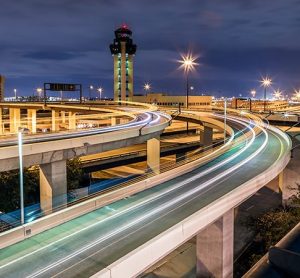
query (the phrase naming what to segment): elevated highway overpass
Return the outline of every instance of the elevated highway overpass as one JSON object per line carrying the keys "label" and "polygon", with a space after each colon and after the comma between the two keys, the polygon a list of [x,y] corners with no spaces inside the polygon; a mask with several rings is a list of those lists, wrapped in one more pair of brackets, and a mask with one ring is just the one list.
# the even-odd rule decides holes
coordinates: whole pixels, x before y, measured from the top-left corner
{"label": "elevated highway overpass", "polygon": [[[0,255],[0,274],[6,277],[15,277],[21,274],[28,277],[84,277],[94,275],[98,277],[135,277],[193,236],[197,236],[197,268],[200,276],[211,274],[217,277],[231,277],[233,261],[233,209],[278,175],[281,175],[290,158],[290,140],[285,134],[274,128],[265,125],[262,121],[250,115],[243,117],[229,116],[227,131],[231,135],[225,145],[216,150],[209,150],[206,156],[186,161],[178,167],[154,176],[145,181],[141,181],[125,192],[124,188],[82,203],[39,221],[50,222],[55,218],[67,217],[75,210],[89,213],[3,249]],[[3,234],[0,240],[3,247],[14,240]],[[25,225],[23,235],[29,230],[34,229],[35,223]],[[110,204],[99,199],[120,199]],[[219,114],[209,116],[215,121],[222,118]],[[129,198],[121,199],[131,193],[137,193]],[[194,112],[194,117],[201,117],[201,113]],[[202,119],[210,115],[202,115]],[[97,202],[102,204],[97,207]]]}
{"label": "elevated highway overpass", "polygon": [[[53,208],[62,207],[67,203],[67,184],[66,161],[75,157],[98,153],[142,143],[147,141],[149,151],[147,157],[148,165],[152,169],[159,156],[159,145],[157,142],[160,135],[163,131],[170,123],[171,117],[166,114],[156,111],[158,109],[150,105],[146,105],[136,104],[135,107],[124,106],[123,111],[121,107],[97,107],[83,105],[51,104],[46,107],[42,104],[32,103],[1,103],[0,107],[9,109],[10,132],[2,136],[0,140],[0,172],[7,171],[19,168],[19,161],[18,142],[16,134],[17,130],[16,126],[22,126],[21,109],[25,109],[31,117],[25,119],[25,124],[31,121],[30,127],[34,127],[27,136],[25,135],[22,143],[23,161],[23,167],[29,167],[35,165],[39,165],[40,173],[40,202],[42,211],[46,214],[51,212]],[[87,113],[96,113],[96,117],[109,119],[114,123],[110,126],[98,128],[91,128],[84,130],[76,129],[76,112],[82,114]],[[52,127],[54,127],[54,132],[43,134],[36,134],[36,113],[39,109],[52,112]],[[68,112],[69,130],[60,131],[56,126],[62,111]],[[125,117],[130,119],[125,122],[117,124],[116,117],[119,118]],[[31,116],[34,110],[35,117]]]}

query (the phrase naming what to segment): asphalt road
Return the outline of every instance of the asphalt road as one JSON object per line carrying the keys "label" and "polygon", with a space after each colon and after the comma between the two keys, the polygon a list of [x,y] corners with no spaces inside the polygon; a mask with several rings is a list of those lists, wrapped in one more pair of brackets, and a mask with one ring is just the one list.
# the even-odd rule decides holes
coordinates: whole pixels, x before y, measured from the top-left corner
{"label": "asphalt road", "polygon": [[191,172],[171,180],[160,185],[92,212],[6,248],[2,249],[0,253],[0,277],[87,277],[99,271],[118,259],[167,229],[171,227],[187,217],[260,173],[272,165],[288,148],[287,142],[272,131],[267,131],[246,140],[211,162]]}

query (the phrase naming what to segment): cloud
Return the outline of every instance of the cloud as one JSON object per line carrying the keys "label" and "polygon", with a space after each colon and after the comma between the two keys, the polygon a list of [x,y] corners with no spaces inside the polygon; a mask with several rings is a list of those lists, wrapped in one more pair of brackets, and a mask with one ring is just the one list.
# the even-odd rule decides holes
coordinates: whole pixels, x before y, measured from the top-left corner
{"label": "cloud", "polygon": [[102,84],[112,96],[112,61],[108,46],[113,41],[113,30],[125,21],[133,30],[133,38],[138,47],[135,63],[135,74],[136,88],[139,89],[145,80],[150,80],[155,88],[181,93],[183,87],[180,73],[176,70],[177,64],[173,61],[179,58],[179,52],[186,51],[190,48],[195,52],[203,55],[202,61],[203,65],[199,69],[199,75],[195,75],[195,81],[208,89],[225,88],[230,92],[237,88],[246,88],[260,71],[277,72],[283,80],[282,85],[296,82],[294,76],[299,75],[298,49],[300,44],[299,29],[299,17],[300,9],[299,0],[253,0],[249,1],[231,0],[212,0],[151,0],[147,1],[133,0],[53,0],[49,1],[31,0],[24,1],[17,0],[1,2],[0,15],[1,19],[0,72],[8,77],[8,90],[17,85],[29,91],[45,80],[73,80],[86,84],[93,83]]}

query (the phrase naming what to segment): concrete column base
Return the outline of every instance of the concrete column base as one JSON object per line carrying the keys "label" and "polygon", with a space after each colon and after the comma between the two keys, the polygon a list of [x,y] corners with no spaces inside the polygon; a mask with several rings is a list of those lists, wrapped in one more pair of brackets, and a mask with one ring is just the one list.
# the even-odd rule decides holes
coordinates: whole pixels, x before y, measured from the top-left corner
{"label": "concrete column base", "polygon": [[112,117],[111,120],[111,126],[115,126],[117,123],[117,119],[114,117]]}
{"label": "concrete column base", "polygon": [[60,114],[61,112],[61,119],[63,124],[67,123],[66,122],[66,115],[65,111],[61,111]]}
{"label": "concrete column base", "polygon": [[233,262],[234,228],[234,209],[227,212],[219,219],[200,232],[196,237],[197,269],[197,277],[212,277],[221,278],[233,277]]}
{"label": "concrete column base", "polygon": [[69,115],[68,114],[69,122],[69,130],[75,130],[76,128],[76,113],[74,112],[70,112],[68,113]]}
{"label": "concrete column base", "polygon": [[201,129],[200,132],[200,143],[205,147],[211,146],[213,142],[213,128],[206,126],[204,126],[202,131]]}
{"label": "concrete column base", "polygon": [[154,173],[159,174],[160,172],[160,137],[156,138],[153,138],[147,141],[147,164],[148,166]]}
{"label": "concrete column base", "polygon": [[52,131],[59,131],[59,112],[58,112],[54,110],[52,110]]}
{"label": "concrete column base", "polygon": [[32,133],[36,133],[37,130],[36,125],[36,110],[34,109],[28,109],[27,112],[27,116],[28,128],[31,132]]}
{"label": "concrete column base", "polygon": [[51,213],[55,208],[59,207],[63,207],[67,202],[67,177],[66,164],[66,160],[62,160],[64,161],[59,161],[40,165],[40,202],[41,210],[46,214]]}
{"label": "concrete column base", "polygon": [[10,132],[13,133],[17,133],[21,123],[21,112],[19,108],[9,108],[10,127]]}
{"label": "concrete column base", "polygon": [[284,171],[279,174],[279,188],[282,194],[282,201],[283,205],[289,205],[292,196],[296,194],[298,190],[298,186],[300,183],[300,149],[298,148],[294,148],[296,149],[293,149],[292,157],[290,161]]}

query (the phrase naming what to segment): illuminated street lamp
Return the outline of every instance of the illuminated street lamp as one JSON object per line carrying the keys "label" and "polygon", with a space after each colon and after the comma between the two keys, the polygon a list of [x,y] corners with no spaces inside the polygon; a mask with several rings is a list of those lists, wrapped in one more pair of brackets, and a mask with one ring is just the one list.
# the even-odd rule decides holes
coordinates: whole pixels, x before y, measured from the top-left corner
{"label": "illuminated street lamp", "polygon": [[295,90],[294,95],[294,97],[298,100],[300,100],[300,90]]}
{"label": "illuminated street lamp", "polygon": [[224,103],[224,145],[226,142],[226,132],[227,116],[227,99],[225,96]]}
{"label": "illuminated street lamp", "polygon": [[279,90],[275,90],[273,95],[275,99],[280,99],[282,96],[282,92],[278,89]]}
{"label": "illuminated street lamp", "polygon": [[256,90],[252,89],[254,90],[250,90],[252,91],[250,92],[253,98],[255,98],[256,92]]}
{"label": "illuminated street lamp", "polygon": [[189,98],[188,100],[189,94],[189,73],[194,70],[195,70],[195,66],[199,65],[199,64],[195,62],[197,58],[190,53],[186,55],[182,55],[182,60],[179,60],[180,64],[181,62],[180,68],[183,68],[186,75],[186,107],[188,110]]}
{"label": "illuminated street lamp", "polygon": [[97,90],[99,94],[99,100],[101,101],[103,89],[102,87],[99,87]]}
{"label": "illuminated street lamp", "polygon": [[14,91],[15,100],[17,100],[17,89],[16,88],[12,90]]}
{"label": "illuminated street lamp", "polygon": [[89,100],[91,100],[92,91],[94,90],[94,86],[92,85],[90,85],[89,88]]}
{"label": "illuminated street lamp", "polygon": [[149,92],[151,88],[151,84],[149,83],[145,83],[144,86],[144,90],[147,92]]}
{"label": "illuminated street lamp", "polygon": [[41,88],[37,88],[36,91],[38,95],[38,99],[40,102],[42,91],[43,93],[43,89]]}
{"label": "illuminated street lamp", "polygon": [[[180,66],[180,68],[183,68],[184,72],[186,75],[186,107],[188,110],[189,104],[189,74],[190,72],[195,70],[195,66],[200,65],[194,61],[198,58],[189,53],[185,55],[181,55],[182,60],[179,60]],[[186,128],[188,134],[188,121],[187,123],[187,127]]]}
{"label": "illuminated street lamp", "polygon": [[269,77],[265,77],[259,82],[261,82],[261,86],[265,87],[264,88],[264,111],[263,109],[264,113],[266,109],[266,100],[267,88],[271,86],[272,85],[272,81]]}

